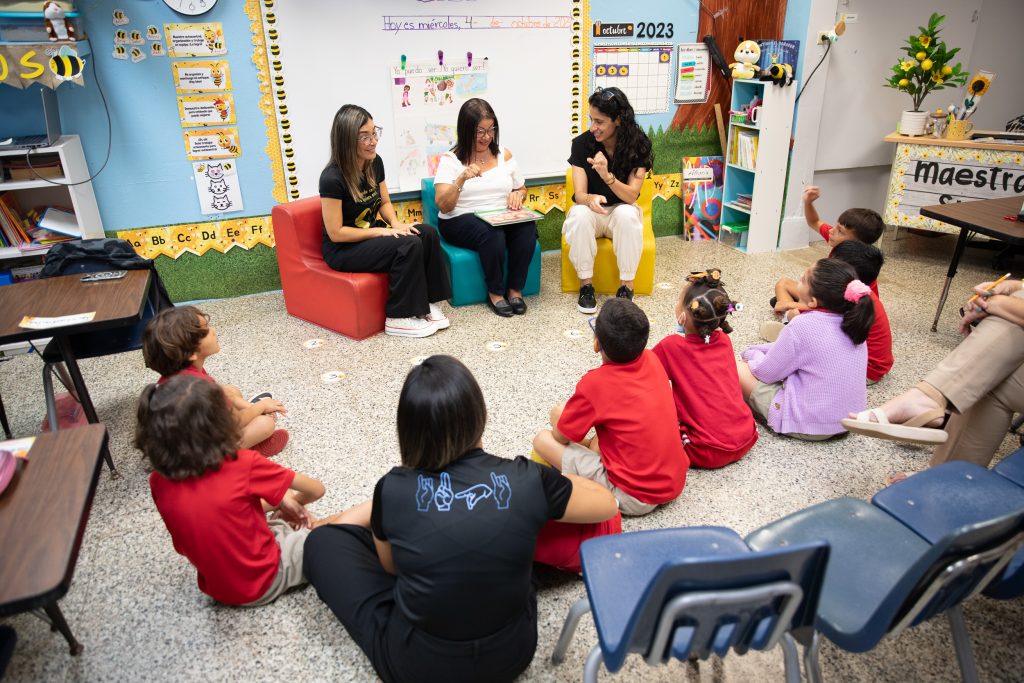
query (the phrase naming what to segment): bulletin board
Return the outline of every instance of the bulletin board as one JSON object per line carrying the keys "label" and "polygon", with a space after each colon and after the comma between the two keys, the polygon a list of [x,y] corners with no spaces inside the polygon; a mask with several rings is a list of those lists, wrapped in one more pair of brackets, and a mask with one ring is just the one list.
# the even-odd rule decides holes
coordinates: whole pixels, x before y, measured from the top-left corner
{"label": "bulletin board", "polygon": [[573,59],[573,8],[579,16],[581,0],[522,0],[513,5],[499,0],[477,0],[471,3],[425,3],[412,0],[306,0],[294,3],[272,2],[272,10],[262,14],[272,82],[269,87],[284,154],[289,198],[317,194],[319,176],[330,155],[329,132],[335,111],[349,102],[365,107],[384,131],[378,147],[391,191],[419,190],[419,183],[399,174],[398,125],[396,121],[391,68],[406,54],[408,64],[468,66],[470,52],[475,66],[487,58],[487,98],[499,117],[502,144],[512,149],[527,177],[564,175],[571,131]]}

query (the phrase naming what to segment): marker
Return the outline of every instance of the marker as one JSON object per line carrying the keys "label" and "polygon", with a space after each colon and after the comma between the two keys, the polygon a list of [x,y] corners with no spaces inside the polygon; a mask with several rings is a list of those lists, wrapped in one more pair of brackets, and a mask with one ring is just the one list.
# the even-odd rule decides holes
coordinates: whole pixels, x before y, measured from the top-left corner
{"label": "marker", "polygon": [[472,66],[472,52],[467,52],[467,64],[470,69]]}
{"label": "marker", "polygon": [[[990,284],[989,286],[985,288],[984,292],[988,293],[996,287],[996,286],[1010,277],[1011,273],[1006,273],[1006,274]],[[969,299],[968,304],[972,303],[979,298],[980,294],[975,294]]]}
{"label": "marker", "polygon": [[401,56],[401,69],[404,75],[406,69],[407,57],[404,53]]}
{"label": "marker", "polygon": [[439,66],[443,67],[443,61],[444,55],[443,50],[438,50],[438,56]]}

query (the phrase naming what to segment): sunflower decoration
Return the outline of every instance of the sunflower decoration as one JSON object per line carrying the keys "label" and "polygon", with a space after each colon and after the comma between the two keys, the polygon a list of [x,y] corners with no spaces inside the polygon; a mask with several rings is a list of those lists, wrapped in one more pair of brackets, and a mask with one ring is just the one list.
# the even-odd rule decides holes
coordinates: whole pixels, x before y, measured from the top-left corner
{"label": "sunflower decoration", "polygon": [[987,91],[991,83],[991,79],[983,72],[972,77],[968,85],[968,92],[974,96],[977,97],[983,96]]}
{"label": "sunflower decoration", "polygon": [[907,38],[902,49],[906,54],[894,64],[884,86],[908,93],[914,102],[913,111],[921,111],[922,102],[933,91],[956,86],[962,86],[966,83],[968,76],[959,62],[952,62],[960,48],[947,48],[945,42],[938,38],[945,16],[934,12],[929,18],[927,26],[918,26],[918,33]]}

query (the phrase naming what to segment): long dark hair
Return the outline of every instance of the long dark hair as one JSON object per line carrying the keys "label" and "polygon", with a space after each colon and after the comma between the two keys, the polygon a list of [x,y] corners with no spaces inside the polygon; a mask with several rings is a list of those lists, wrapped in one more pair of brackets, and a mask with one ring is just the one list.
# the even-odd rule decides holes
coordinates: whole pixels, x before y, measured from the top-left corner
{"label": "long dark hair", "polygon": [[694,322],[698,334],[706,339],[719,327],[727,334],[731,333],[732,329],[726,318],[733,310],[734,303],[725,290],[721,279],[721,274],[719,268],[710,268],[703,272],[691,274],[688,278],[690,284],[682,293],[682,304],[688,315]]}
{"label": "long dark hair", "polygon": [[201,476],[209,470],[216,470],[226,458],[236,459],[240,431],[234,416],[225,399],[223,389],[217,384],[195,376],[177,375],[162,384],[151,384],[144,388],[138,403],[134,444],[157,472],[172,481]]}
{"label": "long dark hair", "polygon": [[469,369],[454,357],[434,354],[409,372],[400,395],[397,413],[397,428],[402,464],[407,467],[438,472],[473,448],[481,439],[486,423],[486,407],[481,389]]}
{"label": "long dark hair", "polygon": [[457,140],[452,150],[456,156],[463,165],[469,165],[474,148],[477,127],[483,119],[493,119],[495,131],[489,146],[491,153],[497,156],[499,152],[499,123],[492,107],[487,101],[479,98],[473,98],[466,101],[459,110],[457,121]]}
{"label": "long dark hair", "polygon": [[360,160],[358,156],[358,142],[359,129],[373,118],[371,114],[362,107],[352,104],[345,104],[337,111],[333,120],[330,134],[331,142],[331,157],[328,165],[336,166],[354,200],[358,201],[364,198],[362,188],[365,182],[371,195],[376,187],[376,179],[372,171],[373,160]]}
{"label": "long dark hair", "polygon": [[612,87],[597,90],[589,98],[589,104],[614,121],[618,119],[620,124],[617,130],[615,148],[609,161],[609,169],[618,178],[628,178],[636,168],[653,169],[653,153],[651,141],[636,122],[634,111],[626,95],[618,88]]}
{"label": "long dark hair", "polygon": [[863,295],[854,303],[845,298],[846,287],[857,278],[856,272],[851,264],[835,259],[819,259],[810,271],[808,283],[810,294],[817,299],[821,307],[843,315],[841,330],[857,345],[865,341],[874,322],[874,305],[870,295]]}

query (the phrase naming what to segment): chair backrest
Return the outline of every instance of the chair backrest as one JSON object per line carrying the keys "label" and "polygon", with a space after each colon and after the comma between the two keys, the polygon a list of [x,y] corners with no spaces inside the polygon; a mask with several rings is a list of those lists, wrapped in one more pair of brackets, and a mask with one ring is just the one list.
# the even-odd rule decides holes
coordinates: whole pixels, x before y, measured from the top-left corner
{"label": "chair backrest", "polygon": [[[644,229],[652,229],[652,205],[654,194],[654,183],[651,177],[647,176],[644,180],[636,204],[642,210]],[[563,209],[564,213],[568,214],[574,203],[574,183],[571,165],[566,173],[565,192],[565,197]]]}
{"label": "chair backrest", "polygon": [[437,227],[438,223],[439,210],[437,206],[434,187],[434,178],[421,178],[421,199],[423,215],[423,222],[432,226]]}
{"label": "chair backrest", "polygon": [[[732,648],[742,655],[749,649],[770,649],[786,631],[813,627],[829,551],[827,541],[817,541],[778,549],[741,552],[710,557],[680,557],[687,548],[665,547],[664,563],[649,582],[628,619],[621,641],[615,643],[601,642],[605,666],[612,672],[619,670],[629,652],[642,652],[651,664],[671,659],[706,658],[712,653],[723,656]],[[585,555],[598,549],[594,539],[583,545],[581,552]]]}
{"label": "chair backrest", "polygon": [[322,249],[323,231],[323,222],[320,196],[313,196],[278,205],[272,208],[272,220],[279,261],[323,261]]}

